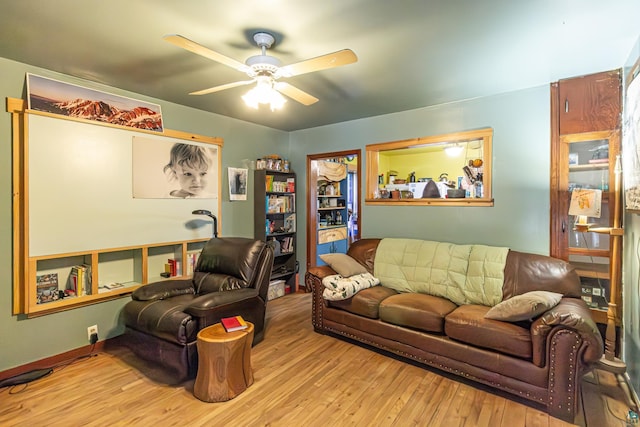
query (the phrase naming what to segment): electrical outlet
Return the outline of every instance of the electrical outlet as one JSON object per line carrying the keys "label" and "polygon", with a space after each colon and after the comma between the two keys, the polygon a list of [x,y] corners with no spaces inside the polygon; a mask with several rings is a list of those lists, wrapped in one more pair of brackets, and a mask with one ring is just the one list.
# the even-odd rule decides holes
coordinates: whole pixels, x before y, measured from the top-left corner
{"label": "electrical outlet", "polygon": [[97,325],[94,325],[87,328],[88,340],[91,341],[91,338],[92,334],[95,334],[97,338],[98,334],[98,329]]}

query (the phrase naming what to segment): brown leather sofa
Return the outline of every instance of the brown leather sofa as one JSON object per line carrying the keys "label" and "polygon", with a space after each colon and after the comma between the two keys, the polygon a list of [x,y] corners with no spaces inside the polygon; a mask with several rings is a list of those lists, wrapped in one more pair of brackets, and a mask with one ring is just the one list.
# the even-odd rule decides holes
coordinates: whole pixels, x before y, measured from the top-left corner
{"label": "brown leather sofa", "polygon": [[124,343],[138,356],[163,366],[178,380],[193,378],[197,370],[197,333],[203,328],[219,322],[221,318],[238,315],[254,324],[254,345],[263,340],[268,289],[274,256],[272,246],[264,242],[246,238],[230,237],[211,239],[202,250],[192,278],[184,279],[172,279],[148,284],[137,289],[132,295],[132,301],[128,302],[123,309],[125,327]]}
{"label": "brown leather sofa", "polygon": [[[543,407],[553,416],[572,422],[579,404],[581,378],[602,356],[603,348],[602,339],[586,305],[580,298],[581,291],[579,279],[572,266],[560,260],[545,256],[508,251],[504,269],[503,300],[534,290],[545,290],[564,294],[559,303],[537,318],[514,323],[484,318],[490,307],[469,304],[458,306],[443,298],[410,293],[394,298],[395,319],[381,319],[380,303],[398,292],[383,285],[361,290],[349,299],[329,302],[323,298],[323,278],[337,273],[328,266],[312,267],[306,273],[305,286],[313,291],[312,322],[316,332],[344,337],[459,376],[505,391]],[[380,239],[364,239],[351,244],[348,254],[373,274],[375,255]]]}

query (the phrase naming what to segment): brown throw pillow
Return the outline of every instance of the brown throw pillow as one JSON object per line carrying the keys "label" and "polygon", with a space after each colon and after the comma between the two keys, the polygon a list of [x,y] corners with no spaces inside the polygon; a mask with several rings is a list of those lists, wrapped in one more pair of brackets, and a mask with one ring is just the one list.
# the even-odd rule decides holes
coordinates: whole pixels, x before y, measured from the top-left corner
{"label": "brown throw pillow", "polygon": [[327,254],[320,255],[320,258],[332,268],[337,273],[344,277],[348,277],[359,274],[367,273],[366,268],[351,257],[349,255],[341,253],[333,253]]}
{"label": "brown throw pillow", "polygon": [[543,313],[558,304],[563,296],[563,294],[546,291],[533,291],[518,295],[503,301],[492,308],[486,313],[485,318],[504,321],[513,322],[531,319]]}

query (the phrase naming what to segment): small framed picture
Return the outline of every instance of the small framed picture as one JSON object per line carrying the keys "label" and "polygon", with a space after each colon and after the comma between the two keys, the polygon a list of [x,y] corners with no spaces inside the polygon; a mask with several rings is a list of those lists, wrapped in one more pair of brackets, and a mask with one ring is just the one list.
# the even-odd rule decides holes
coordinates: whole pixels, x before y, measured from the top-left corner
{"label": "small framed picture", "polygon": [[569,153],[569,164],[570,166],[574,165],[578,165],[579,163],[578,153]]}

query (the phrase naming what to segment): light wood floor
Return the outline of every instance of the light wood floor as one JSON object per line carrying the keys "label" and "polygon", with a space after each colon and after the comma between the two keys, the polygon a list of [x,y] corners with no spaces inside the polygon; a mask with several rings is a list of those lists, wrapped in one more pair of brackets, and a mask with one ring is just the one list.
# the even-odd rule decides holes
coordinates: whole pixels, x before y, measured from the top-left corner
{"label": "light wood floor", "polygon": [[[310,321],[310,294],[294,294],[269,302],[265,340],[251,350],[255,383],[232,401],[221,403],[203,403],[193,396],[193,380],[177,385],[168,384],[163,372],[141,361],[121,346],[110,346],[95,356],[55,370],[53,374],[30,384],[0,391],[0,426],[114,426],[129,425],[152,426],[366,426],[485,426],[489,427],[548,426],[571,426],[538,410],[480,388],[392,358],[338,339],[314,333]],[[587,413],[587,427],[624,426],[625,408],[613,399],[601,394],[599,382],[611,382],[610,378],[591,376],[584,398],[592,414]]]}

